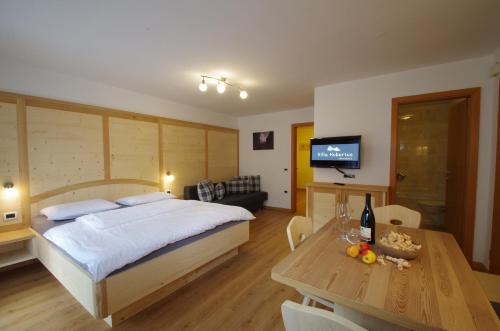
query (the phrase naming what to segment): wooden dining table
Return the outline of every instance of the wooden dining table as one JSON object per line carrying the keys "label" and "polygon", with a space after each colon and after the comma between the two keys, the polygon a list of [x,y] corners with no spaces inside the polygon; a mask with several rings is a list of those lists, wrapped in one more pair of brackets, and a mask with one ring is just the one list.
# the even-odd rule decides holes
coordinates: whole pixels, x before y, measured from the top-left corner
{"label": "wooden dining table", "polygon": [[412,267],[400,271],[394,264],[388,261],[383,265],[378,263],[364,264],[359,257],[353,258],[346,255],[347,242],[339,240],[332,221],[308,238],[294,251],[272,269],[272,279],[296,289],[342,305],[358,312],[413,330],[462,330],[466,331],[479,330],[483,331],[500,330],[499,320],[453,236],[448,233],[380,224],[376,225],[376,239],[392,229],[406,233],[422,244],[419,256],[410,262]]}

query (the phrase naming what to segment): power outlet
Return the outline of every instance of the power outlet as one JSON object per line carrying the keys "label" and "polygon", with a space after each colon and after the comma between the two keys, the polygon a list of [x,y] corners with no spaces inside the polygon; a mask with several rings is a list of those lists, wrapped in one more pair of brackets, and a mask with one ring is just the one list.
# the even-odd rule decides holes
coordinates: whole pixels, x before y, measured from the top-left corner
{"label": "power outlet", "polygon": [[13,221],[17,220],[17,213],[16,211],[13,211],[9,212],[5,212],[3,215],[3,220],[7,222],[9,221]]}

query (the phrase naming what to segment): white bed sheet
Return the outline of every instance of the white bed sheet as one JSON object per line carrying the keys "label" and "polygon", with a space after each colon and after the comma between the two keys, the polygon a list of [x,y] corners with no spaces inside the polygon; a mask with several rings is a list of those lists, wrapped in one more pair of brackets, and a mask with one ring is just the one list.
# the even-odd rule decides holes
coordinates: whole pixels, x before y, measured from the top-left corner
{"label": "white bed sheet", "polygon": [[167,245],[207,231],[225,223],[233,221],[254,219],[254,215],[245,209],[240,207],[189,200],[177,200],[171,199],[145,204],[117,210],[88,215],[79,218],[74,222],[55,227],[44,233],[44,237],[59,247],[82,265],[91,275],[94,281],[100,281],[112,272],[149,254],[154,251]]}

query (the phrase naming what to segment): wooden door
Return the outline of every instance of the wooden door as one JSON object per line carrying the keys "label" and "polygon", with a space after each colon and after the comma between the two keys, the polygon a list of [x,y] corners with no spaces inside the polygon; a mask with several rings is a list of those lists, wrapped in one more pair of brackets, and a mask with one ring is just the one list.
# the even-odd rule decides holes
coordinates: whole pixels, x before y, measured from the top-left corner
{"label": "wooden door", "polygon": [[447,157],[446,192],[446,207],[445,224],[447,232],[452,233],[461,247],[463,247],[464,241],[465,207],[466,178],[467,170],[467,154],[468,134],[467,129],[468,107],[469,99],[465,99],[448,110],[448,138]]}
{"label": "wooden door", "polygon": [[497,115],[498,116],[497,137],[496,160],[495,187],[494,200],[491,241],[490,256],[490,272],[497,274],[500,274],[500,256],[499,247],[497,242],[500,237],[500,85],[499,87],[498,95],[499,103],[499,107]]}
{"label": "wooden door", "polygon": [[[464,199],[464,214],[462,230],[463,243],[461,243],[461,247],[466,258],[472,264],[475,218],[475,210],[477,179],[478,149],[479,151],[479,127],[480,111],[481,89],[478,87],[465,89],[432,93],[410,96],[398,97],[392,99],[391,121],[391,148],[390,173],[389,204],[396,204],[397,161],[399,145],[398,140],[398,115],[399,107],[406,104],[464,98],[468,98],[467,119],[467,143],[465,147],[467,154],[465,181],[467,189],[463,191]],[[453,141],[457,137],[452,137]]]}

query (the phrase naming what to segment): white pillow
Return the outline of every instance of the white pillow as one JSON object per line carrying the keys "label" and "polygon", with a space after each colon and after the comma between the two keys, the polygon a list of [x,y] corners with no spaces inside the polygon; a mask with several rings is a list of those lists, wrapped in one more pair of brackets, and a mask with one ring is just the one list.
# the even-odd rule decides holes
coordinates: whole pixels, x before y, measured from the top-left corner
{"label": "white pillow", "polygon": [[154,192],[152,193],[148,193],[144,194],[125,197],[119,199],[115,201],[116,203],[127,206],[131,206],[148,203],[163,200],[177,198],[173,195],[168,193],[162,192]]}
{"label": "white pillow", "polygon": [[61,204],[50,206],[45,208],[40,211],[41,214],[46,216],[48,220],[64,220],[73,219],[80,216],[93,213],[109,210],[120,208],[120,206],[112,202],[106,200],[100,199],[94,199],[88,200]]}

